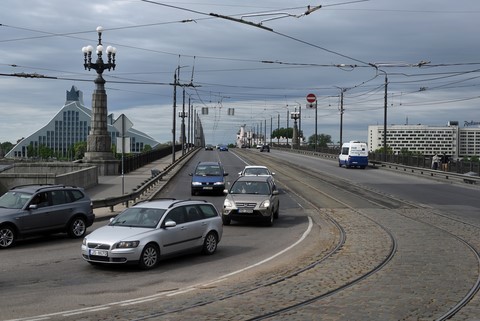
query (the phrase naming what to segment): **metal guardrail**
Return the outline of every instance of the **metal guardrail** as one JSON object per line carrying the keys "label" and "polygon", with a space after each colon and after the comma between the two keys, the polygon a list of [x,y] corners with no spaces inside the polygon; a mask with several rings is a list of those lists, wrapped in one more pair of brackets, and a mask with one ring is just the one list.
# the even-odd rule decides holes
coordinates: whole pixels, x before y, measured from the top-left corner
{"label": "metal guardrail", "polygon": [[[369,160],[369,166],[374,168],[377,167],[382,167],[393,170],[430,177],[438,179],[457,182],[461,182],[469,184],[473,184],[480,185],[480,177],[474,172],[470,172],[463,174],[452,172],[437,170],[430,169],[426,168],[409,166],[395,163],[391,163],[373,160]],[[338,159],[338,155],[302,150],[294,150],[296,149],[289,150],[285,149],[281,149],[282,151],[286,151],[304,155],[315,156],[327,159],[336,160]]]}
{"label": "metal guardrail", "polygon": [[102,199],[96,199],[92,200],[93,208],[98,208],[109,207],[113,210],[113,206],[120,204],[127,204],[127,208],[130,201],[134,202],[140,198],[143,194],[148,192],[156,186],[162,179],[162,178],[168,174],[178,165],[195,154],[199,149],[197,148],[182,156],[177,160],[173,163],[167,166],[164,170],[157,173],[152,172],[152,177],[144,182],[141,186],[139,186],[132,192],[128,194],[123,195],[114,197],[110,197]]}
{"label": "metal guardrail", "polygon": [[399,164],[389,163],[377,161],[370,161],[368,166],[375,167],[384,167],[388,169],[424,176],[426,176],[449,181],[461,182],[469,184],[480,184],[480,177],[473,172],[462,174],[439,170],[421,168],[403,165]]}

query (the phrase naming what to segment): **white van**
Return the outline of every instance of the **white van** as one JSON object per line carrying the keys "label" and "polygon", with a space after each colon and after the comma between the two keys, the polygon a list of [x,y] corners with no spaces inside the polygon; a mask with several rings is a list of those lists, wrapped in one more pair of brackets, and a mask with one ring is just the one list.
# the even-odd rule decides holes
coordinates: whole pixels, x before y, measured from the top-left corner
{"label": "white van", "polygon": [[339,164],[340,168],[343,164],[346,168],[355,167],[359,167],[363,169],[368,165],[368,151],[367,144],[357,141],[351,141],[342,145],[341,152],[339,156]]}

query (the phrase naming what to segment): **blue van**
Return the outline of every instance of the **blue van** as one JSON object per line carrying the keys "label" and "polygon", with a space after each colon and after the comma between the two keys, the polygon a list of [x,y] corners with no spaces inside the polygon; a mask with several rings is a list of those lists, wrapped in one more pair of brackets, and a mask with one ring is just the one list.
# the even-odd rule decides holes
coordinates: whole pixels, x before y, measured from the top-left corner
{"label": "blue van", "polygon": [[354,167],[359,167],[363,169],[368,165],[368,151],[367,144],[357,141],[351,141],[342,145],[341,152],[339,156],[339,167],[344,166],[347,168]]}
{"label": "blue van", "polygon": [[192,178],[191,183],[191,196],[195,195],[198,193],[206,193],[204,192],[219,194],[217,195],[222,195],[225,188],[225,177],[229,174],[224,172],[224,168],[220,162],[199,162],[196,167],[194,172],[189,174]]}

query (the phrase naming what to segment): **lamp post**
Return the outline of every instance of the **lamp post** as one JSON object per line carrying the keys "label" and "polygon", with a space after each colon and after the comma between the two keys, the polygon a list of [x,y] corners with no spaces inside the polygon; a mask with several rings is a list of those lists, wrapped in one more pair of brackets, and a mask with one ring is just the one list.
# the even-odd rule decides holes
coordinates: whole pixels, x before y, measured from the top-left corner
{"label": "lamp post", "polygon": [[[92,106],[91,129],[87,138],[87,150],[85,154],[85,159],[87,162],[96,161],[102,161],[115,160],[111,148],[111,137],[108,132],[107,128],[108,122],[107,101],[107,97],[105,89],[105,81],[102,75],[105,70],[115,70],[116,65],[115,60],[116,52],[116,48],[109,46],[106,48],[107,62],[103,62],[102,53],[104,49],[102,42],[102,37],[103,27],[98,26],[96,30],[98,34],[98,43],[96,49],[97,57],[96,62],[92,62],[92,57],[93,47],[90,45],[81,48],[84,55],[84,68],[89,70],[93,69],[97,71],[97,76],[94,82],[96,86],[92,96]],[[111,172],[108,166],[100,170],[107,174],[116,174]]]}
{"label": "lamp post", "polygon": [[294,120],[293,136],[292,141],[292,149],[295,148],[299,149],[298,148],[299,142],[299,136],[298,131],[297,120],[300,119],[300,113],[298,110],[297,112],[295,107],[295,110],[295,111],[290,114],[292,119]]}
{"label": "lamp post", "polygon": [[188,112],[186,112],[184,106],[182,110],[178,112],[178,116],[182,119],[181,126],[181,135],[182,153],[182,157],[185,153],[186,140],[185,123],[185,118],[188,118]]}
{"label": "lamp post", "polygon": [[286,146],[288,149],[288,137],[289,121],[290,113],[288,107],[286,107],[287,111],[286,120]]}

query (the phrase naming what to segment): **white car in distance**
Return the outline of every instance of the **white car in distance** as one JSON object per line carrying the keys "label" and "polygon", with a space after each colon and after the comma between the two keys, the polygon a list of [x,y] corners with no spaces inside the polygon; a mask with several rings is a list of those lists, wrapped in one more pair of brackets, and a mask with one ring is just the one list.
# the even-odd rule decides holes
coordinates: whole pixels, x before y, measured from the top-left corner
{"label": "white car in distance", "polygon": [[272,179],[275,174],[275,173],[270,171],[266,166],[256,165],[247,165],[249,166],[245,166],[243,170],[237,174],[240,176],[272,176]]}

